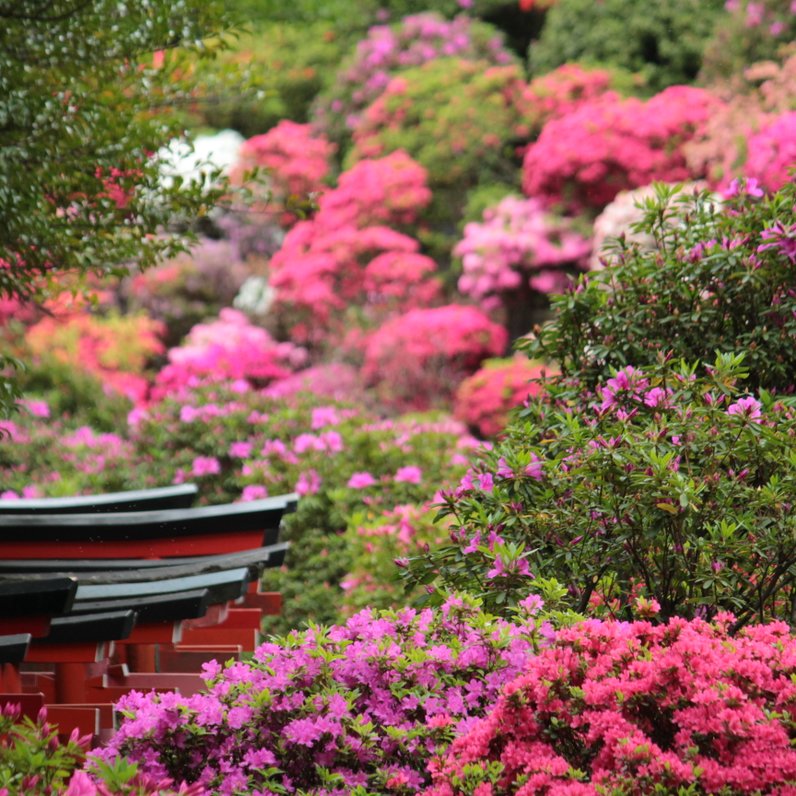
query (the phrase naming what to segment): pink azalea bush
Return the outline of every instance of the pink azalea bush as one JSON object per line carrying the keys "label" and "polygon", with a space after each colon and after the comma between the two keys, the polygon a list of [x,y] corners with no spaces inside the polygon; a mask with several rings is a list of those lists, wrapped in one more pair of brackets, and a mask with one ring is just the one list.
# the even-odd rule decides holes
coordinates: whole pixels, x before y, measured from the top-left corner
{"label": "pink azalea bush", "polygon": [[503,327],[493,322],[481,311],[474,307],[453,304],[435,308],[413,310],[388,321],[369,336],[365,344],[363,374],[365,381],[375,387],[385,404],[404,409],[426,409],[450,398],[458,383],[476,370],[483,359],[503,354],[507,343],[507,333]]}
{"label": "pink azalea bush", "polygon": [[548,623],[526,612],[514,624],[484,615],[471,602],[452,597],[438,611],[405,609],[394,612],[361,611],[342,626],[311,628],[259,646],[250,662],[205,664],[207,690],[189,698],[173,694],[130,694],[117,704],[124,721],[108,746],[94,753],[98,759],[113,760],[119,753],[127,756],[149,775],[196,782],[212,794],[259,793],[313,793],[319,796],[341,796],[345,793],[418,793],[427,783],[426,762],[493,704],[501,686],[522,672],[534,650],[547,644],[553,633]]}
{"label": "pink azalea bush", "polygon": [[796,169],[796,110],[777,116],[748,140],[748,157],[743,168],[746,177],[756,179],[768,190],[772,192],[776,191],[794,179],[794,169]]}
{"label": "pink azalea bush", "polygon": [[261,386],[286,376],[306,362],[306,351],[290,343],[278,343],[262,328],[252,325],[243,313],[227,308],[220,311],[218,320],[195,326],[180,347],[170,349],[168,353],[169,363],[158,373],[150,396],[154,400],[204,382],[242,380]]}
{"label": "pink azalea bush", "polygon": [[551,645],[529,661],[524,673],[506,687],[490,714],[453,742],[445,755],[431,764],[434,786],[423,792],[428,796],[529,796],[548,793],[593,796],[604,793],[790,794],[796,782],[796,750],[794,744],[796,642],[785,623],[749,627],[734,637],[727,631],[734,618],[725,614],[712,623],[674,619],[662,625],[589,621],[560,631]]}
{"label": "pink azalea bush", "polygon": [[374,325],[397,309],[405,309],[435,301],[439,292],[434,262],[419,253],[419,242],[394,228],[413,222],[430,199],[424,170],[404,153],[397,152],[379,160],[361,162],[341,176],[338,187],[321,197],[318,211],[313,219],[298,223],[286,236],[283,246],[270,262],[270,284],[277,292],[272,314],[293,340],[320,345],[333,333],[338,344],[349,314],[364,310],[354,325]]}
{"label": "pink azalea bush", "polygon": [[672,86],[647,101],[606,97],[582,105],[570,113],[547,124],[536,142],[527,148],[523,166],[523,187],[526,195],[564,204],[574,210],[604,207],[620,191],[642,186],[657,180],[675,182],[702,176],[691,172],[684,156],[683,145],[700,134],[712,115],[721,107],[721,102],[706,90],[682,86]]}
{"label": "pink azalea bush", "polygon": [[574,231],[571,221],[551,214],[538,199],[525,199],[509,196],[484,213],[483,222],[471,222],[465,226],[463,239],[454,247],[454,255],[462,259],[462,274],[457,285],[462,293],[479,301],[488,308],[529,303],[532,291],[542,293],[561,292],[570,281],[572,272],[585,268],[591,248],[590,242]]}
{"label": "pink azalea bush", "polygon": [[440,57],[456,57],[504,65],[514,61],[514,57],[504,46],[497,30],[463,15],[449,21],[434,13],[422,13],[405,17],[394,26],[380,25],[370,28],[365,38],[358,43],[354,54],[340,69],[331,88],[324,93],[315,104],[313,116],[314,124],[337,139],[356,128],[364,109],[382,93],[395,73],[407,68],[417,66]]}
{"label": "pink azalea bush", "polygon": [[485,360],[480,369],[460,384],[454,397],[454,415],[483,437],[493,437],[504,429],[512,410],[523,405],[529,396],[536,396],[541,388],[537,380],[545,376],[546,369],[522,356],[517,356],[510,359]]}
{"label": "pink azalea bush", "polygon": [[262,212],[272,215],[277,215],[284,226],[288,226],[297,219],[289,204],[305,202],[325,189],[325,182],[330,173],[331,163],[336,147],[323,136],[313,131],[310,125],[283,120],[265,134],[254,136],[243,143],[239,155],[239,159],[232,175],[234,181],[241,182],[247,171],[257,167],[264,171],[267,194]]}

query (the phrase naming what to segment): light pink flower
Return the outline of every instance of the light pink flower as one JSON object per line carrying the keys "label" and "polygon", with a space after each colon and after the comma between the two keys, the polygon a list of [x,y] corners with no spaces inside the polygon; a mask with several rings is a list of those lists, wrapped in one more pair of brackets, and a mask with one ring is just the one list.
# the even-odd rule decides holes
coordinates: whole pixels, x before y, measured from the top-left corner
{"label": "light pink flower", "polygon": [[357,472],[352,474],[347,484],[348,487],[354,489],[361,489],[366,488],[376,483],[376,479],[368,472]]}
{"label": "light pink flower", "polygon": [[422,480],[422,471],[419,467],[410,465],[399,468],[396,473],[394,479],[395,482],[399,482],[415,484],[420,484]]}

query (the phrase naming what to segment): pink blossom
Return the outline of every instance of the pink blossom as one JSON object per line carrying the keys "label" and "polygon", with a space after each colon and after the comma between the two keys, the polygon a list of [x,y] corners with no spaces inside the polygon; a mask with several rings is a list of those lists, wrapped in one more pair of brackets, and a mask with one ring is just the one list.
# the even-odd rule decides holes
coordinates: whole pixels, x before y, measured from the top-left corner
{"label": "pink blossom", "polygon": [[301,496],[315,494],[321,489],[322,480],[316,470],[312,469],[301,473],[296,483],[295,492]]}
{"label": "pink blossom", "polygon": [[219,474],[221,470],[220,461],[214,457],[210,457],[198,456],[193,460],[191,474],[196,477]]}
{"label": "pink blossom", "polygon": [[347,482],[347,487],[354,489],[362,489],[371,486],[377,482],[371,473],[365,471],[363,472],[354,472]]}
{"label": "pink blossom", "polygon": [[244,459],[249,457],[252,451],[253,446],[251,442],[245,441],[239,441],[231,443],[229,450],[229,456],[233,458],[242,458]]}
{"label": "pink blossom", "polygon": [[737,415],[757,423],[761,422],[761,403],[752,396],[748,396],[739,399],[735,402],[729,405],[726,411],[730,415]]}
{"label": "pink blossom", "polygon": [[261,485],[246,485],[243,490],[241,496],[241,501],[250,501],[262,499],[268,497],[268,491],[266,487]]}
{"label": "pink blossom", "polygon": [[420,484],[422,480],[422,471],[419,467],[410,465],[399,468],[394,477],[394,481],[413,484]]}

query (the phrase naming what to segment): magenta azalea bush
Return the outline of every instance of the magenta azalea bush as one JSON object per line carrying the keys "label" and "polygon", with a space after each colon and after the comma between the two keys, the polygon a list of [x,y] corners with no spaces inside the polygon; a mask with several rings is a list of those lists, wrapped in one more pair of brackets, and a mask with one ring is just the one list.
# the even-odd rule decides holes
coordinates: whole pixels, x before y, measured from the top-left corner
{"label": "magenta azalea bush", "polygon": [[124,720],[107,747],[93,753],[102,761],[125,755],[149,775],[198,783],[211,794],[314,794],[321,796],[386,793],[411,794],[428,784],[427,762],[493,704],[502,685],[522,672],[533,652],[548,644],[554,632],[548,623],[535,615],[540,607],[533,602],[513,624],[483,614],[472,602],[453,597],[438,610],[361,611],[342,626],[310,628],[259,646],[250,661],[205,664],[206,691],[188,698],[175,694],[130,694],[116,705]]}
{"label": "magenta azalea bush", "polygon": [[243,380],[258,386],[264,386],[273,381],[290,374],[306,363],[307,353],[303,348],[286,342],[278,343],[262,328],[251,324],[245,314],[229,308],[221,309],[217,320],[193,327],[182,345],[168,350],[168,363],[157,375],[150,395],[155,400],[203,383]]}
{"label": "magenta azalea bush", "polygon": [[757,180],[763,187],[772,192],[779,190],[789,182],[793,181],[796,168],[796,110],[776,117],[755,134],[750,137],[748,143],[748,156],[743,169],[745,176]]}
{"label": "magenta azalea bush", "polygon": [[452,304],[435,308],[417,309],[391,319],[370,335],[366,342],[363,373],[366,382],[375,387],[385,404],[405,410],[437,408],[450,397],[460,381],[475,371],[482,360],[504,353],[508,335],[503,327],[493,322],[481,311],[474,307]]}
{"label": "magenta azalea bush", "polygon": [[527,195],[562,204],[574,210],[603,207],[621,191],[646,185],[656,180],[674,182],[700,177],[689,170],[682,146],[700,135],[713,113],[721,107],[721,102],[706,90],[683,86],[672,86],[645,102],[634,98],[622,99],[610,95],[581,105],[570,113],[548,123],[535,143],[527,148],[524,161],[523,189]]}
{"label": "magenta azalea bush", "polygon": [[558,633],[552,644],[530,659],[522,675],[506,687],[490,714],[453,742],[445,754],[431,764],[434,782],[424,796],[531,796],[536,793],[593,796],[600,794],[792,794],[796,788],[796,685],[796,641],[784,622],[747,628],[735,637],[728,632],[734,617],[721,614],[714,623],[673,619],[666,625],[588,621]]}

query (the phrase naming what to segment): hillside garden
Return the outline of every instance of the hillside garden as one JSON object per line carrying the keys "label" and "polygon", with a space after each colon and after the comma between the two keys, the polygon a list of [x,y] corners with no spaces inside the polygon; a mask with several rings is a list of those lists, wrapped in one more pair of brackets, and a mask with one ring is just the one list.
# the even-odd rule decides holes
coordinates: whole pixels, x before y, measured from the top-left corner
{"label": "hillside garden", "polygon": [[[782,0],[677,0],[653,5],[635,0],[391,0],[384,2],[235,0],[233,11],[247,24],[208,60],[180,50],[136,53],[146,64],[128,80],[174,68],[187,85],[180,98],[156,97],[146,116],[204,136],[229,127],[244,137],[223,182],[150,174],[153,137],[111,171],[111,149],[93,176],[95,202],[79,180],[40,201],[63,230],[37,249],[35,229],[0,235],[0,334],[14,408],[0,423],[0,498],[64,496],[196,482],[204,503],[243,501],[294,491],[301,497],[281,536],[292,543],[284,568],[265,574],[267,588],[283,593],[285,610],[264,625],[265,641],[248,661],[206,665],[206,690],[192,697],[133,693],[118,706],[125,720],[110,743],[91,751],[80,737],[59,745],[45,721],[22,723],[11,708],[0,715],[0,793],[355,796],[716,795],[796,793],[796,5]],[[156,178],[176,204],[180,188],[209,191],[191,217],[151,206]],[[102,261],[116,225],[135,230],[114,262]],[[103,224],[94,240],[70,224]]]}

